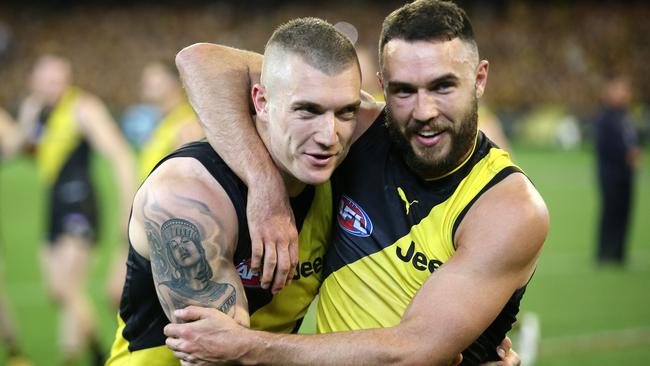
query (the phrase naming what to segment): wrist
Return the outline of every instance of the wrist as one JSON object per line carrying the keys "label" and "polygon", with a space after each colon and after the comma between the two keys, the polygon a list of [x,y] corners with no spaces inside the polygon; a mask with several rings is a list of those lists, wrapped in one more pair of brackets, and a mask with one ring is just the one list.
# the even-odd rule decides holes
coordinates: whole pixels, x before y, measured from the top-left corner
{"label": "wrist", "polygon": [[244,327],[239,327],[237,333],[237,335],[234,339],[240,340],[240,344],[238,348],[240,352],[233,357],[232,361],[240,362],[243,364],[261,364],[268,363],[268,353],[270,350],[270,339],[267,340],[266,333],[249,329]]}
{"label": "wrist", "polygon": [[254,169],[243,179],[248,188],[250,193],[254,194],[260,192],[281,192],[286,189],[281,175],[275,166],[268,168],[259,167],[259,169]]}

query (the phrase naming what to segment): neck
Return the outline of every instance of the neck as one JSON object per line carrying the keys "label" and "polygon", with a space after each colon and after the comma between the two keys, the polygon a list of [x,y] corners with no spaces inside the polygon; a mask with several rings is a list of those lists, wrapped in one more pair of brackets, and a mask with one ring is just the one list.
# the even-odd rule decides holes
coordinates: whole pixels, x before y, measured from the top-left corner
{"label": "neck", "polygon": [[478,129],[475,137],[474,142],[471,146],[471,149],[468,150],[459,161],[459,162],[454,168],[447,172],[443,174],[436,177],[423,177],[425,180],[430,181],[438,180],[446,177],[458,171],[461,167],[465,165],[472,155],[475,150],[478,140]]}
{"label": "neck", "polygon": [[263,124],[267,122],[260,121],[256,115],[255,118],[255,125],[257,132],[261,139],[275,166],[279,171],[283,180],[285,187],[289,197],[295,197],[299,195],[305,188],[306,184],[300,181],[287,172],[287,171],[274,157],[272,153],[270,153],[269,144],[267,143],[268,139],[267,133],[263,126]]}
{"label": "neck", "polygon": [[187,283],[188,288],[190,288],[193,290],[197,291],[201,290],[206,287],[206,283],[203,281],[197,280],[196,278],[199,272],[199,270],[198,266],[194,266],[188,270],[189,278],[192,278]]}
{"label": "neck", "polygon": [[299,195],[303,191],[306,186],[306,184],[298,180],[294,177],[283,171],[281,173],[289,197],[295,197]]}

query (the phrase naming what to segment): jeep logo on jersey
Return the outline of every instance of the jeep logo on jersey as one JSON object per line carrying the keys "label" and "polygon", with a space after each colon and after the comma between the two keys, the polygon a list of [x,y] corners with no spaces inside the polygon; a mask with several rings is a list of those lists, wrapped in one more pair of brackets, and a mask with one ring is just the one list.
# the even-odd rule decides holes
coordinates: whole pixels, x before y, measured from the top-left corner
{"label": "jeep logo on jersey", "polygon": [[399,259],[407,263],[411,263],[415,269],[419,271],[423,271],[428,270],[431,274],[440,267],[444,263],[440,261],[435,259],[430,259],[423,253],[415,250],[415,244],[412,240],[410,245],[405,254],[400,246],[396,246],[396,254]]}
{"label": "jeep logo on jersey", "polygon": [[252,271],[250,267],[251,262],[250,258],[242,260],[236,267],[236,270],[242,282],[245,287],[260,287],[260,278],[259,274]]}
{"label": "jeep logo on jersey", "polygon": [[341,228],[350,234],[361,237],[368,237],[372,233],[373,227],[372,223],[369,217],[358,204],[353,201],[347,196],[343,195],[340,201],[338,213],[338,223]]}

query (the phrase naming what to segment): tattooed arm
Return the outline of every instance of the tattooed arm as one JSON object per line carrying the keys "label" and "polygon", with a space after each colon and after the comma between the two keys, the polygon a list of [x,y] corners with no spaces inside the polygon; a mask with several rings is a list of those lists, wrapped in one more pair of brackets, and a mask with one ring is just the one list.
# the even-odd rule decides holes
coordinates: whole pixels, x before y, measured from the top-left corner
{"label": "tattooed arm", "polygon": [[152,274],[160,302],[167,316],[172,322],[176,321],[173,311],[191,305],[215,308],[229,315],[242,324],[248,325],[248,311],[242,285],[233,265],[233,257],[237,244],[237,218],[233,204],[223,189],[196,159],[189,158],[174,158],[165,162],[149,176],[135,197],[132,217],[129,228],[129,235],[134,249],[151,261]]}

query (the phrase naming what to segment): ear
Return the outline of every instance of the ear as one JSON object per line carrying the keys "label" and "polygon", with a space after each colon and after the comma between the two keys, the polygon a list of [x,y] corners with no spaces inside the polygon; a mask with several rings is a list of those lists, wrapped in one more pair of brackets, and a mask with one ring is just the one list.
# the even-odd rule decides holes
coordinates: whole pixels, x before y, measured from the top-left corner
{"label": "ear", "polygon": [[378,71],[376,74],[377,79],[382,90],[384,90],[384,81],[381,72]]}
{"label": "ear", "polygon": [[384,100],[384,101],[388,101],[384,83],[383,75],[381,71],[376,72],[376,76],[378,80]]}
{"label": "ear", "polygon": [[268,104],[267,93],[266,89],[263,85],[259,84],[255,84],[252,88],[251,92],[253,104],[255,109],[256,115],[263,121],[268,121],[268,112],[267,108]]}
{"label": "ear", "polygon": [[483,95],[487,83],[489,66],[489,62],[486,60],[481,60],[477,66],[475,87],[476,85],[476,97],[479,98]]}

